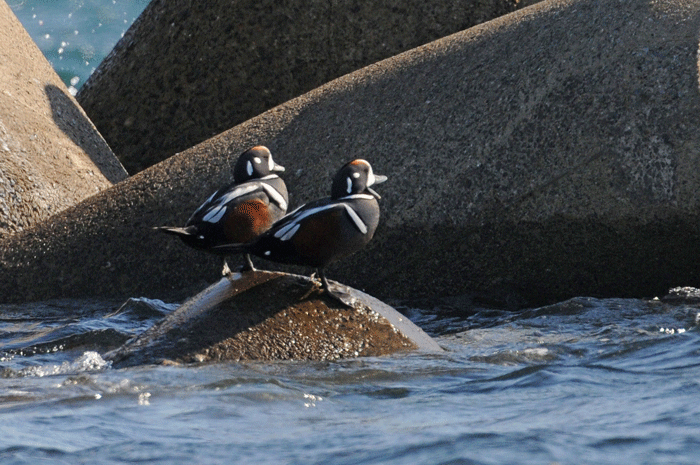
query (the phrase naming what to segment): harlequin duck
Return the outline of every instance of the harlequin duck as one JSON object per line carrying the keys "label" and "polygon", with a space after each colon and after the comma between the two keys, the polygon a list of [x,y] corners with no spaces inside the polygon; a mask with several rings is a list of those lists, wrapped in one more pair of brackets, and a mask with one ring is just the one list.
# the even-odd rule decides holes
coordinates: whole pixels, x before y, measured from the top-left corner
{"label": "harlequin duck", "polygon": [[324,290],[330,296],[344,303],[340,297],[331,290],[323,271],[327,265],[360,250],[371,240],[378,225],[380,213],[377,201],[380,197],[370,186],[386,181],[386,176],[375,175],[370,164],[363,159],[356,159],[343,166],[333,178],[330,198],[321,199],[305,204],[278,221],[268,230],[251,243],[245,244],[232,244],[215,247],[225,253],[249,253],[275,262],[316,267]]}
{"label": "harlequin duck", "polygon": [[[256,146],[242,153],[235,164],[233,172],[234,182],[216,191],[194,212],[184,227],[160,227],[155,229],[178,236],[189,246],[215,254],[226,255],[227,251],[215,249],[219,245],[233,243],[248,243],[270,228],[273,223],[283,217],[288,207],[288,193],[284,181],[275,173],[284,171],[283,167],[275,163],[269,150],[263,146]],[[254,270],[250,256],[246,253],[246,264],[242,270]],[[229,268],[224,260],[224,271]]]}

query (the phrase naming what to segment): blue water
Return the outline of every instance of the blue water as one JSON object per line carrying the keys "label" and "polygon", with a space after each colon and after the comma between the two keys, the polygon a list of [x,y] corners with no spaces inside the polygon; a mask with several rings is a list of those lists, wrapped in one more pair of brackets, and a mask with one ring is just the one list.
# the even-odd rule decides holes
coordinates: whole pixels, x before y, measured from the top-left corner
{"label": "blue water", "polygon": [[184,463],[393,464],[652,464],[657,463],[692,464],[700,463],[700,331],[697,324],[700,305],[624,299],[580,298],[547,307],[516,312],[459,306],[443,302],[429,308],[399,307],[448,351],[439,355],[414,354],[333,362],[224,363],[201,366],[147,366],[113,370],[100,356],[172,311],[176,305],[136,298],[125,303],[104,301],[60,301],[0,307],[0,463]]}
{"label": "blue water", "polygon": [[[399,308],[447,349],[443,355],[416,354],[334,362],[225,363],[202,366],[147,366],[114,370],[100,357],[175,309],[175,304],[139,298],[126,301],[68,300],[0,307],[0,463],[147,463],[420,464],[700,464],[700,352],[699,305],[626,299],[597,299],[581,297],[552,306],[518,312],[476,308],[456,300],[435,299],[429,304],[408,304]],[[8,0],[12,8],[68,87],[80,87],[146,5],[146,0],[84,0],[32,1]]]}
{"label": "blue water", "polygon": [[69,89],[75,93],[110,51],[125,32],[148,4],[147,0],[5,0]]}

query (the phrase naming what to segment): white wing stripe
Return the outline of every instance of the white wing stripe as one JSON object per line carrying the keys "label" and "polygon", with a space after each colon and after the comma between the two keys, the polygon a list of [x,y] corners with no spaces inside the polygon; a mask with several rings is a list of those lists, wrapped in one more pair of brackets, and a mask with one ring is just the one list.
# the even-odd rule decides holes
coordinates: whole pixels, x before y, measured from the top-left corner
{"label": "white wing stripe", "polygon": [[[279,239],[282,241],[289,241],[296,233],[300,226],[300,221],[319,212],[339,207],[339,204],[325,205],[327,206],[317,207],[300,213],[294,218],[290,218],[291,221],[282,227],[273,234],[274,237]],[[366,234],[368,230],[367,226],[353,208],[347,204],[341,203],[340,205],[344,207],[355,226],[362,234]],[[294,215],[294,212],[289,215]]]}
{"label": "white wing stripe", "polygon": [[325,206],[317,207],[306,211],[300,212],[296,217],[292,218],[290,216],[295,214],[296,210],[289,215],[288,216],[291,221],[274,233],[273,236],[279,239],[284,240],[289,240],[294,235],[287,235],[288,232],[296,226],[298,227],[299,221],[300,221],[307,217],[315,214],[319,212],[337,207],[337,205],[327,205]]}
{"label": "white wing stripe", "polygon": [[300,227],[300,225],[301,224],[297,223],[279,239],[282,241],[286,241],[290,239],[291,239],[298,230]]}
{"label": "white wing stripe", "polygon": [[[294,227],[294,226],[298,224],[292,221],[283,227],[276,231],[273,235],[274,237],[278,238],[285,237],[287,232]],[[285,239],[283,240],[287,240],[289,239]]]}
{"label": "white wing stripe", "polygon": [[282,210],[286,211],[287,207],[287,203],[281,193],[271,186],[265,183],[261,183],[263,188],[268,195]]}
{"label": "white wing stripe", "polygon": [[198,214],[202,209],[210,203],[216,194],[217,192],[215,191],[209,198],[198,207],[195,211],[192,216],[194,216]]}
{"label": "white wing stripe", "polygon": [[350,217],[353,221],[355,225],[362,234],[366,234],[368,230],[366,225],[359,216],[353,208],[346,204],[343,204]]}
{"label": "white wing stripe", "polygon": [[223,216],[226,212],[227,208],[224,204],[223,206],[219,206],[212,209],[203,217],[203,221],[213,223],[217,223]]}
{"label": "white wing stripe", "polygon": [[236,198],[252,192],[258,189],[260,186],[256,183],[251,183],[253,184],[237,187],[232,191],[226,194],[219,199],[216,203],[216,205],[223,205],[227,203]]}

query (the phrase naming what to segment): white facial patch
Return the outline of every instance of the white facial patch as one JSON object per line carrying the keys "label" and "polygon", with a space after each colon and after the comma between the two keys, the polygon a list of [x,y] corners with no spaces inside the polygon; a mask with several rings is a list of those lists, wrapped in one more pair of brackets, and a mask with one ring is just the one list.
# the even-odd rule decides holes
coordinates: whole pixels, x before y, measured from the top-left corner
{"label": "white facial patch", "polygon": [[353,186],[352,179],[349,177],[347,177],[347,192],[349,195],[352,191],[352,184]]}
{"label": "white facial patch", "polygon": [[274,168],[275,164],[272,158],[272,156],[271,155],[268,159],[268,168],[271,172]]}
{"label": "white facial patch", "polygon": [[256,164],[261,164],[262,162],[262,160],[258,157],[254,157],[253,159]]}
{"label": "white facial patch", "polygon": [[375,174],[374,176],[373,171],[370,164],[367,180],[367,185],[368,187],[373,185],[376,181]]}
{"label": "white facial patch", "polygon": [[251,162],[249,160],[247,163],[247,170],[246,170],[248,175],[251,176],[252,176],[253,172],[253,166]]}

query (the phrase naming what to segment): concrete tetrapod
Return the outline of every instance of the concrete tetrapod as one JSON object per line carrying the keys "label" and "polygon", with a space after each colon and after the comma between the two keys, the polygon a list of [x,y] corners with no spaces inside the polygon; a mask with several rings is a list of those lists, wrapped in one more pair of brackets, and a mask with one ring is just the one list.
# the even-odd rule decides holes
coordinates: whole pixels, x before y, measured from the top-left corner
{"label": "concrete tetrapod", "polygon": [[327,195],[328,181],[335,169],[350,158],[363,157],[392,181],[382,188],[382,219],[374,238],[362,251],[328,268],[328,274],[385,300],[473,294],[486,304],[511,307],[538,306],[577,296],[651,297],[679,285],[699,286],[700,272],[696,258],[700,253],[700,95],[698,83],[698,32],[700,28],[700,0],[640,2],[633,0],[549,0],[363,68],[287,102],[152,167],[29,229],[0,241],[0,301],[12,302],[86,296],[173,298],[172,293],[219,279],[220,262],[153,233],[152,226],[182,223],[213,189],[231,180],[231,167],[242,150],[264,143],[286,169],[290,207]]}

